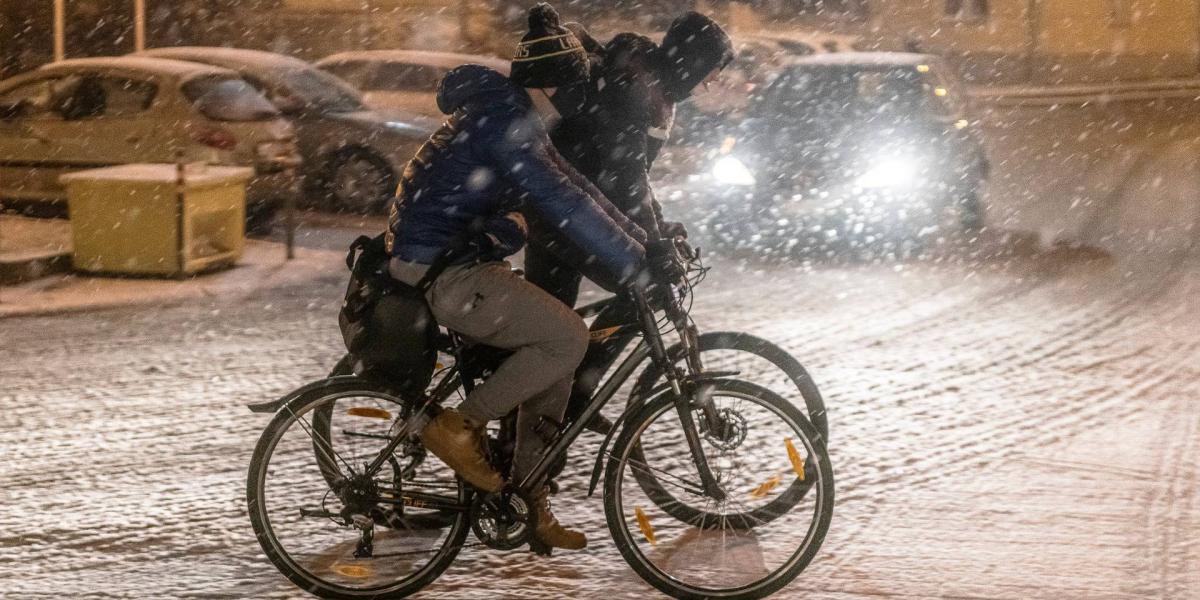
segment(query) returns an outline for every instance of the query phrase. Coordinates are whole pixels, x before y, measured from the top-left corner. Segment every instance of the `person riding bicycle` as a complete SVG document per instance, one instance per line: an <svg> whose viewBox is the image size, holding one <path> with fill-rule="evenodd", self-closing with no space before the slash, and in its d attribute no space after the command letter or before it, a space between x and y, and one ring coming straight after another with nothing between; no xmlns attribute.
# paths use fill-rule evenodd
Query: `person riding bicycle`
<svg viewBox="0 0 1200 600"><path fill-rule="evenodd" d="M587 328L580 317L550 295L519 277L503 259L522 248L527 231L523 210L534 213L591 256L613 281L629 283L646 267L664 276L678 276L681 267L647 241L646 233L628 219L556 152L548 136L549 123L582 107L579 85L587 81L589 64L578 39L561 25L554 9L544 2L529 10L529 30L517 47L509 77L480 65L464 65L449 72L438 86L437 103L448 118L408 163L390 210L386 240L390 255L389 271L396 280L415 285L438 258L465 239L474 251L454 261L433 282L426 295L436 321L474 342L514 351L485 382L476 387L457 408L444 410L420 432L424 445L470 484L489 493L502 490L503 477L490 465L483 450L486 422L503 417L519 406L511 479L519 483L534 467L546 444L537 427L544 418L556 424L562 420L574 373L587 348ZM536 538L546 546L571 549L586 547L585 535L563 528L551 514L545 488L538 488Z"/></svg>
<svg viewBox="0 0 1200 600"><path fill-rule="evenodd" d="M674 19L660 45L636 33L620 33L603 46L576 23L566 24L588 48L593 65L588 88L587 108L563 119L550 134L557 150L625 214L647 232L651 239L688 235L682 224L665 221L650 185L648 172L669 134L676 104L688 98L695 88L716 75L733 57L733 45L724 30L713 20L693 11ZM532 219L525 264L527 279L571 307L575 305L583 275L610 291L617 287L604 271L588 260L587 254L543 219ZM601 342L590 346L578 372L569 403L568 415L580 415L606 366L622 350L619 344ZM637 321L634 310L628 303L618 301L598 316L592 327L593 331ZM600 416L588 428L603 430L607 425Z"/></svg>

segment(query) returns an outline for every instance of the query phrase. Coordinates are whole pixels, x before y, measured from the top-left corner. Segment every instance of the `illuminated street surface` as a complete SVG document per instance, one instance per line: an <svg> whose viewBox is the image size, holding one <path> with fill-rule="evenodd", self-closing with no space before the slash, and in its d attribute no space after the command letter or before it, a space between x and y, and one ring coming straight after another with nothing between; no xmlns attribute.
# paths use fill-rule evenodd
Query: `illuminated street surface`
<svg viewBox="0 0 1200 600"><path fill-rule="evenodd" d="M837 476L838 500L831 532L815 562L778 598L936 597L1039 598L1123 597L1192 598L1200 594L1197 487L1200 352L1200 256L1184 253L1107 258L1091 252L1026 253L993 238L991 255L970 259L953 247L925 262L822 265L807 271L784 265L721 258L697 295L696 319L703 329L745 329L782 344L808 365L829 402L832 459ZM262 556L245 515L244 484L251 449L268 418L243 409L321 376L340 354L334 315L342 287L341 272L310 286L276 291L241 301L0 321L5 360L0 365L0 444L4 449L4 508L0 512L0 588L7 597L133 597L280 598L301 596ZM547 558L470 548L422 598L639 598L654 594L625 564L606 535L601 500L583 496L598 440L588 433L575 450L555 508L563 522L585 528L592 542L587 550ZM755 380L753 364L742 375Z"/></svg>

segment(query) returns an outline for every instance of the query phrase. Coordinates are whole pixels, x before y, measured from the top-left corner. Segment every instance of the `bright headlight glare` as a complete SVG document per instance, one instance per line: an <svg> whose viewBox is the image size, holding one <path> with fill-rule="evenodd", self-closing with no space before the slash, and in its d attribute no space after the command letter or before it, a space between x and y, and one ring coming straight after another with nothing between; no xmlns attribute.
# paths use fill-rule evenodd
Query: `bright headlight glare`
<svg viewBox="0 0 1200 600"><path fill-rule="evenodd" d="M735 157L726 155L720 158L715 164L712 171L713 176L716 181L721 184L739 186L749 186L755 184L755 178L748 168L740 160Z"/></svg>
<svg viewBox="0 0 1200 600"><path fill-rule="evenodd" d="M912 161L899 158L892 158L879 161L862 175L858 178L857 183L861 188L902 188L911 186L915 183L917 175L917 167Z"/></svg>

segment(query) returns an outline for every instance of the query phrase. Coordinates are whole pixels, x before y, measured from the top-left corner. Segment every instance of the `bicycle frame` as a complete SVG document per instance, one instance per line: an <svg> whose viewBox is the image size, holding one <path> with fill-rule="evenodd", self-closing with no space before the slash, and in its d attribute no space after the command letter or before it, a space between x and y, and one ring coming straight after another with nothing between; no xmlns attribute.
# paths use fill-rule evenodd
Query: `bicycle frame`
<svg viewBox="0 0 1200 600"><path fill-rule="evenodd" d="M692 490L720 501L726 496L720 489L701 446L700 434L692 414L694 407L709 408L710 404L704 396L703 371L699 356L695 329L680 306L674 292L669 295L666 310L680 336L686 351L688 376L682 377L671 362L648 300L643 290L635 289L632 294L640 320L643 339L596 392L580 417L558 432L531 471L516 487L521 491L530 495L546 475L554 459L563 454L584 430L586 423L605 406L648 356L659 364L668 381L700 481ZM439 404L452 394L459 378L458 364L451 368L424 402L366 468L365 473L372 477L384 465L400 443L415 433L415 427L435 404ZM613 300L608 299L583 307L580 311L598 310ZM621 419L641 406L641 402L633 402L626 409Z"/></svg>

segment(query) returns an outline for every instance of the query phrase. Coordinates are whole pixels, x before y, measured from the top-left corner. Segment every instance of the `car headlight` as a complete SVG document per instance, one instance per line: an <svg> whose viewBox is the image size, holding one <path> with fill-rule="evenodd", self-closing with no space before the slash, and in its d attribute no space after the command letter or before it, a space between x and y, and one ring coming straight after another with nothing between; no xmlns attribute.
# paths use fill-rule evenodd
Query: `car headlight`
<svg viewBox="0 0 1200 600"><path fill-rule="evenodd" d="M889 188L905 188L913 186L917 182L918 166L912 159L896 158L876 160L875 164L859 177L856 182L859 187L870 189Z"/></svg>
<svg viewBox="0 0 1200 600"><path fill-rule="evenodd" d="M720 158L715 164L712 170L712 174L717 183L726 185L741 186L750 186L755 184L755 179L752 173L740 160L735 157L726 155Z"/></svg>

